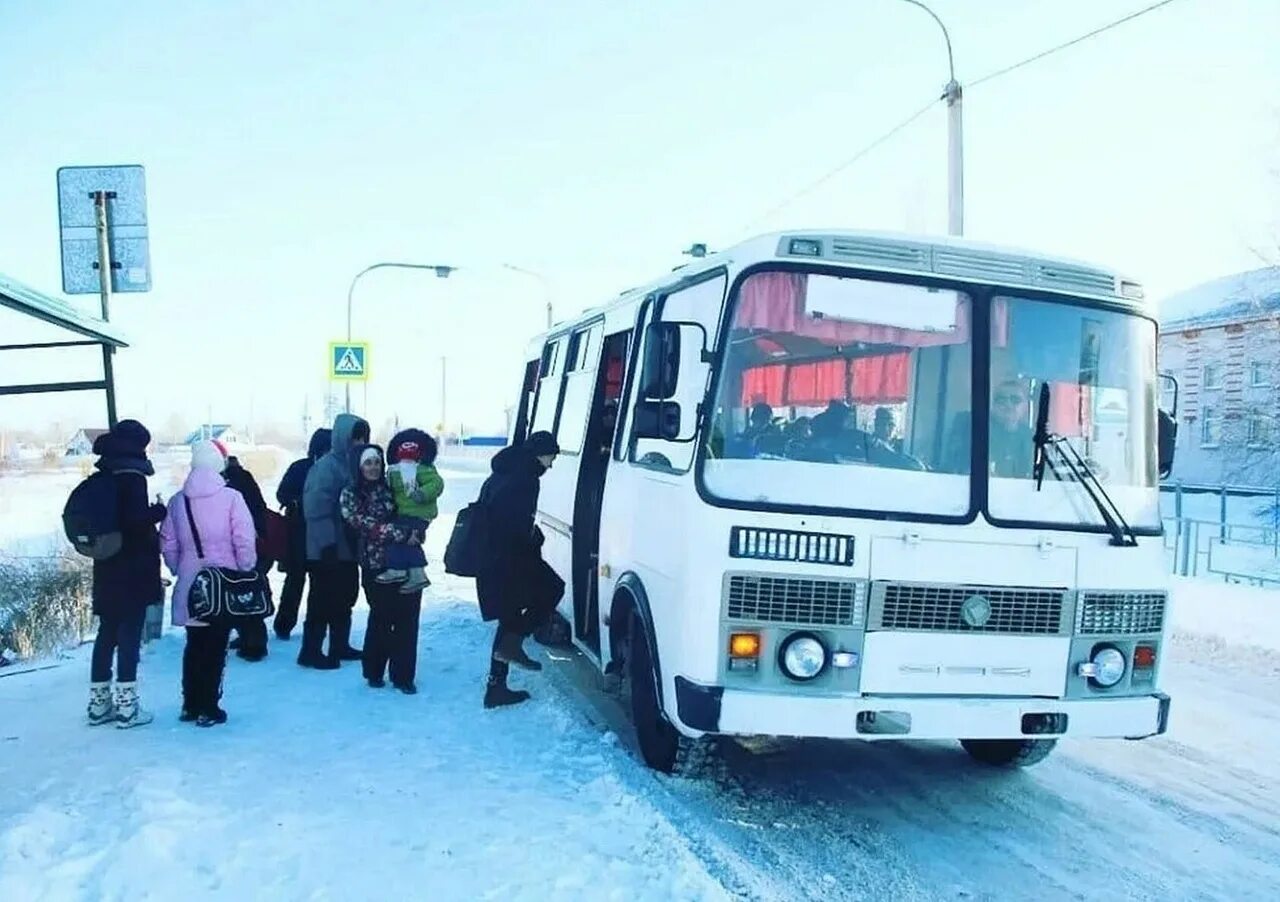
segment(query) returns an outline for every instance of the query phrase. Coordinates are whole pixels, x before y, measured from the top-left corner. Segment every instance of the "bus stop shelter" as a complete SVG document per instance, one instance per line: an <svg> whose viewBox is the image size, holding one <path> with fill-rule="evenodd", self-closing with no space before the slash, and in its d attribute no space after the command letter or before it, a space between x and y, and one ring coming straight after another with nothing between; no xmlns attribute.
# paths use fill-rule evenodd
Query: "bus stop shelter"
<svg viewBox="0 0 1280 902"><path fill-rule="evenodd" d="M112 361L114 350L128 346L120 332L103 320L86 315L65 301L42 293L10 277L0 274L0 305L62 330L75 338L66 340L24 343L0 344L0 352L27 351L88 347L100 347L102 356L102 380L15 384L0 384L0 396L90 391L105 392L109 428L117 424L115 389Z"/></svg>

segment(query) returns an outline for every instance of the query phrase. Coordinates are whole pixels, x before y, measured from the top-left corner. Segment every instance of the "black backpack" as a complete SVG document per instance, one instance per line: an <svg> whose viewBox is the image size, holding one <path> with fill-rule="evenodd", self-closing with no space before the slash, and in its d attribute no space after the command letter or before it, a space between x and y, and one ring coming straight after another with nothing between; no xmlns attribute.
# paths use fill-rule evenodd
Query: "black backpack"
<svg viewBox="0 0 1280 902"><path fill-rule="evenodd" d="M482 562L491 551L489 512L483 501L477 501L461 511L457 516L444 556L445 570L450 574L465 577L476 577L479 573Z"/></svg>
<svg viewBox="0 0 1280 902"><path fill-rule="evenodd" d="M108 560L121 552L123 545L123 537L119 520L119 488L114 478L106 472L95 472L80 483L71 493L63 511L63 522L65 535L79 554L97 561Z"/></svg>

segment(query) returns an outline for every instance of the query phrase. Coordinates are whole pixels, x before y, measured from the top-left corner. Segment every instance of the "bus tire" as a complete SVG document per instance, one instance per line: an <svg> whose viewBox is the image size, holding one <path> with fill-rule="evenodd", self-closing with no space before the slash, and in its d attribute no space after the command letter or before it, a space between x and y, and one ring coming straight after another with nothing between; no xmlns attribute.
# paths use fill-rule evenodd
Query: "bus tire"
<svg viewBox="0 0 1280 902"><path fill-rule="evenodd" d="M961 744L967 753L976 761L995 767L1013 768L1029 767L1046 759L1056 746L1058 740L1050 739L1019 739L997 740L961 740Z"/></svg>
<svg viewBox="0 0 1280 902"><path fill-rule="evenodd" d="M647 766L662 773L690 775L701 768L709 746L707 740L696 740L683 736L665 715L659 701L657 687L657 672L653 662L646 626L642 618L633 612L629 635L628 664L632 717L642 758Z"/></svg>

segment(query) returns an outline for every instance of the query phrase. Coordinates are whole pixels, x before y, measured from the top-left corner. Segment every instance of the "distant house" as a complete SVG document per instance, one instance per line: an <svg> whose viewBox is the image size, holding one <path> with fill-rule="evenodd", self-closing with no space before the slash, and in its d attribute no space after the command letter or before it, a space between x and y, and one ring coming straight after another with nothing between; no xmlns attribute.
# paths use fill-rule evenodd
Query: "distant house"
<svg viewBox="0 0 1280 902"><path fill-rule="evenodd" d="M107 429L95 428L81 428L66 444L66 456L73 457L91 456L94 442L108 431Z"/></svg>
<svg viewBox="0 0 1280 902"><path fill-rule="evenodd" d="M190 432L184 441L187 446L203 440L216 440L228 446L244 445L249 444L244 437L229 425L223 424L205 424Z"/></svg>
<svg viewBox="0 0 1280 902"><path fill-rule="evenodd" d="M1280 477L1280 267L1269 267L1219 279L1167 299L1159 306L1160 324L1159 364L1161 371L1176 377L1179 384L1177 455L1172 478L1188 483L1274 486Z"/></svg>

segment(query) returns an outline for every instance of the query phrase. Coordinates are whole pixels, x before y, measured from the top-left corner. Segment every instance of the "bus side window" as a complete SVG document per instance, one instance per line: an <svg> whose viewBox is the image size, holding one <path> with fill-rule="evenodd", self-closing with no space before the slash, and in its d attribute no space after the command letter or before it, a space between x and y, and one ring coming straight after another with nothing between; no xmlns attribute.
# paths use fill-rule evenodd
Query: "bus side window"
<svg viewBox="0 0 1280 902"><path fill-rule="evenodd" d="M511 444L516 445L522 444L529 434L529 426L537 388L540 360L536 359L526 363L520 394L520 398L513 429L510 436Z"/></svg>
<svg viewBox="0 0 1280 902"><path fill-rule="evenodd" d="M633 438L630 456L631 463L681 473L687 473L692 467L697 441L699 408L704 403L711 367L701 359L704 343L700 330L684 328L680 344L678 380L674 396L668 399L648 399L640 397L641 389L638 384L635 393L637 402L648 400L665 400L679 406L680 418L679 441ZM703 327L709 340L714 341L722 309L726 280L722 275L683 288L667 296L661 307L661 320L670 323L697 324ZM641 345L647 345L651 335L646 328L638 334ZM642 346L639 358L642 371L646 351Z"/></svg>
<svg viewBox="0 0 1280 902"><path fill-rule="evenodd" d="M603 322L598 322L574 334L570 346L569 362L566 371L562 405L557 427L557 441L563 454L576 455L581 452L594 392L603 332Z"/></svg>
<svg viewBox="0 0 1280 902"><path fill-rule="evenodd" d="M567 343L566 337L562 336L548 343L544 349L539 369L537 392L535 398L530 433L539 431L554 432L556 419L559 407L565 347Z"/></svg>

